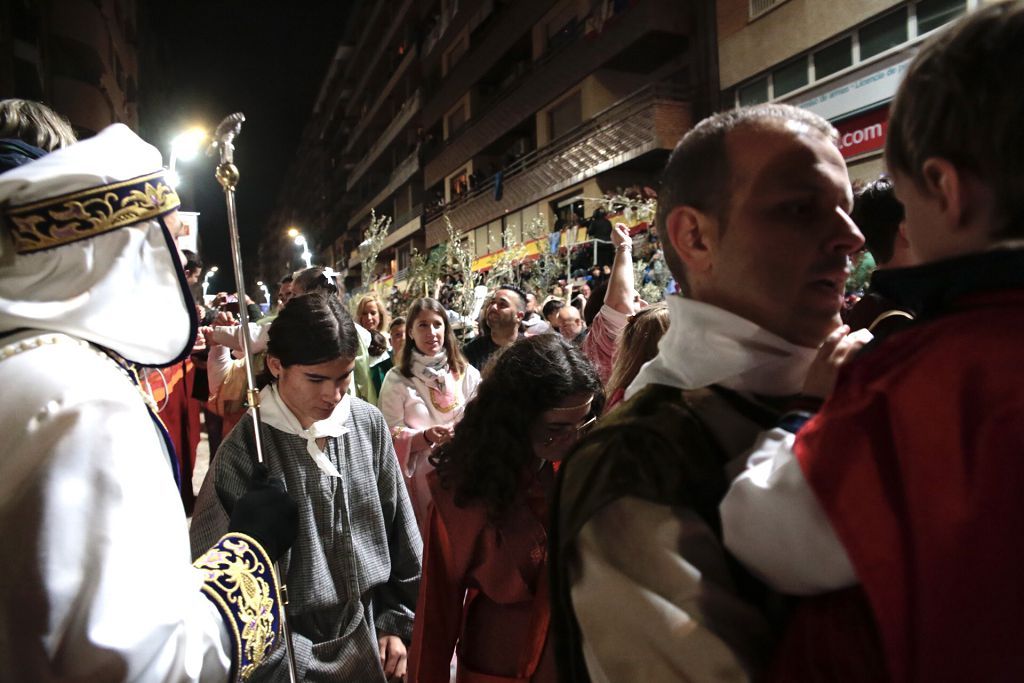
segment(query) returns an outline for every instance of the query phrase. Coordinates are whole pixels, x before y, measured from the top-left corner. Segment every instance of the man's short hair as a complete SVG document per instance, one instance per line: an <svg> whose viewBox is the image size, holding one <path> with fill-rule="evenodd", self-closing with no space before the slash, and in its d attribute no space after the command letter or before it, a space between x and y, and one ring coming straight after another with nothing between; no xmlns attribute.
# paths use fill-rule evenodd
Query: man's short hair
<svg viewBox="0 0 1024 683"><path fill-rule="evenodd" d="M895 196L892 179L883 176L865 185L855 193L854 206L851 217L865 237L867 247L878 264L888 263L893 258L895 242L900 223L904 220L904 207Z"/></svg>
<svg viewBox="0 0 1024 683"><path fill-rule="evenodd" d="M1018 83L1024 67L1024 1L1014 0L981 8L926 43L911 64L899 88L891 110L885 153L888 168L913 180L919 187L924 185L923 164L934 156L948 161L973 174L993 192L998 219L992 237L1024 237L1024 166L1020 156L1024 146L1024 101Z"/></svg>
<svg viewBox="0 0 1024 683"><path fill-rule="evenodd" d="M704 119L683 136L673 151L661 176L656 222L663 236L669 214L678 206L690 206L702 212L716 216L721 226L727 224L730 170L726 140L728 133L739 128L773 122L797 122L817 131L834 143L838 138L835 128L824 119L812 112L785 104L772 103L734 109L715 114ZM663 240L665 259L670 271L683 290L687 292L685 266L666 236Z"/></svg>
<svg viewBox="0 0 1024 683"><path fill-rule="evenodd" d="M292 282L294 278L292 274L287 274L279 280L278 285L279 287Z"/></svg>
<svg viewBox="0 0 1024 683"><path fill-rule="evenodd" d="M203 265L201 260L197 253L187 249L182 249L182 253L186 259L184 270L187 272L198 269L201 270Z"/></svg>
<svg viewBox="0 0 1024 683"><path fill-rule="evenodd" d="M525 291L519 287L513 284L502 284L496 288L495 292L503 290L515 293L517 295L516 299L517 303L517 310L521 313L525 313L527 305L527 300Z"/></svg>
<svg viewBox="0 0 1024 683"><path fill-rule="evenodd" d="M543 305L542 314L545 319L556 313L565 305L563 301L559 299L551 299Z"/></svg>

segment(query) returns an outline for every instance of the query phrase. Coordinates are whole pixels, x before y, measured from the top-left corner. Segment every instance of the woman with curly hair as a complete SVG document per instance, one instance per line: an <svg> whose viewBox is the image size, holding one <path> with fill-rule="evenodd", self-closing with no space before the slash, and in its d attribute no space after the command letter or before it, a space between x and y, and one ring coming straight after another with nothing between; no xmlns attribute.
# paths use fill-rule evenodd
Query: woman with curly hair
<svg viewBox="0 0 1024 683"><path fill-rule="evenodd" d="M548 508L554 481L553 463L562 459L601 412L604 398L598 374L582 352L555 335L540 335L515 342L498 355L449 443L439 447L432 459L437 469L427 477L433 499L424 547L423 570L409 667L410 682L432 683L449 680L449 662L458 643L458 680L469 683L510 681L556 682L554 648L548 641L549 608L546 553L548 528Z"/></svg>
<svg viewBox="0 0 1024 683"><path fill-rule="evenodd" d="M425 529L430 494L426 482L426 476L433 466L427 461L431 451L451 439L453 427L461 417L468 401L474 396L480 380L479 372L467 362L455 341L446 311L438 301L428 298L414 300L407 313L406 338L398 363L385 377L380 393L379 406L392 433L395 449L406 477L414 507L421 531Z"/></svg>

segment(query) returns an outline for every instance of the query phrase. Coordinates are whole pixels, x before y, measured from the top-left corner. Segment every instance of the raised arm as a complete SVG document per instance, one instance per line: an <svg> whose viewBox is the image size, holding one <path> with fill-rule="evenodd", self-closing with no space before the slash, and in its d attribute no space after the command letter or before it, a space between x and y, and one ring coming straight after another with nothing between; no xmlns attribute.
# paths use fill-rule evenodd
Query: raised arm
<svg viewBox="0 0 1024 683"><path fill-rule="evenodd" d="M625 225L620 222L614 226L611 237L615 247L615 255L604 301L605 305L623 314L632 315L637 310L632 257L632 240Z"/></svg>

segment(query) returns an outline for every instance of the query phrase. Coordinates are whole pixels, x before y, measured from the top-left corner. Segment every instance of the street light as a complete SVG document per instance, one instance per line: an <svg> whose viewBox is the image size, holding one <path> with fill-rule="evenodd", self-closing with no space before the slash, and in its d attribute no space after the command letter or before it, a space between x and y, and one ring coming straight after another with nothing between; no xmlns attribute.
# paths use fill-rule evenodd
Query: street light
<svg viewBox="0 0 1024 683"><path fill-rule="evenodd" d="M202 286L204 301L205 302L211 278L218 270L218 266L215 265L210 268L204 276Z"/></svg>
<svg viewBox="0 0 1024 683"><path fill-rule="evenodd" d="M311 259L312 255L308 248L308 242L302 233L296 227L290 227L287 232L288 236L294 238L294 243L302 248L301 257L304 260L306 269L307 268L311 267Z"/></svg>
<svg viewBox="0 0 1024 683"><path fill-rule="evenodd" d="M206 131L198 127L194 127L175 136L171 142L171 150L166 180L174 187L180 184L181 177L176 171L176 163L179 159L186 162L194 159L202 148L207 136Z"/></svg>

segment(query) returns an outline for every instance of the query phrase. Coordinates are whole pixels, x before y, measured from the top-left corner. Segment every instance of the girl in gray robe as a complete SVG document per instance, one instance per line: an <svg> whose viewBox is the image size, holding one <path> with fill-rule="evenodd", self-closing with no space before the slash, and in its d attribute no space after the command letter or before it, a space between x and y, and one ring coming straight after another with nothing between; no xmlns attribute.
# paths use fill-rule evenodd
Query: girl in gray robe
<svg viewBox="0 0 1024 683"><path fill-rule="evenodd" d="M356 331L349 316L336 297L312 293L291 300L271 326L266 372L271 383L260 391L264 464L270 477L281 480L299 506L300 523L297 541L279 563L289 596L288 614L300 680L383 681L404 676L420 576L422 544L386 424L377 408L346 393L357 351ZM208 548L225 531L230 510L257 472L252 416L247 414L220 446L198 498L190 532L194 555ZM288 680L283 646L272 652L251 680Z"/></svg>

